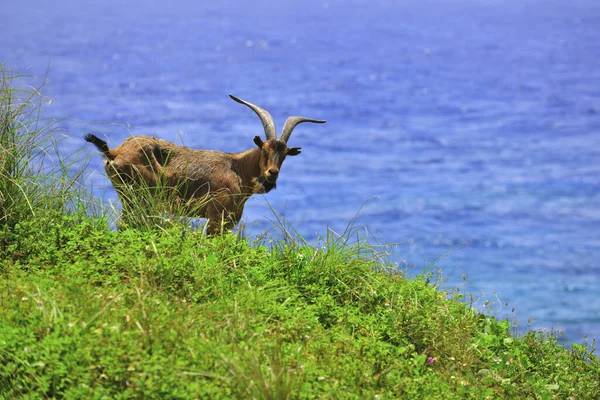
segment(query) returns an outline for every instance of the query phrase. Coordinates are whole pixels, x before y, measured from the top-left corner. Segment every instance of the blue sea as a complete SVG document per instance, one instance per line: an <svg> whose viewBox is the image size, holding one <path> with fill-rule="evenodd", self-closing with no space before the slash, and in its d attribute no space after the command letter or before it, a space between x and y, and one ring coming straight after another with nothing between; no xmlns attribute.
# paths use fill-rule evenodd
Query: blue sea
<svg viewBox="0 0 600 400"><path fill-rule="evenodd" d="M353 219L373 243L395 243L389 260L410 275L441 269L443 288L457 288L475 308L518 323L520 329L559 329L564 344L600 337L600 8L598 0L406 0L331 0L227 2L108 0L51 2L36 0L6 2L0 9L0 61L8 68L33 75L39 84L48 74L44 94L53 99L45 111L48 117L64 118L64 152L80 152L90 160L85 183L108 202L118 201L103 172L101 156L81 138L90 130L116 146L131 134L153 135L192 147L236 152L253 147L252 136L263 132L259 119L247 108L228 99L229 92L268 109L280 128L288 115L328 120L326 125L301 124L294 132L289 145L303 147L302 155L285 160L277 190L249 201L244 217L248 237L256 237L272 228L273 207L304 237L313 240L330 229L341 233Z"/></svg>

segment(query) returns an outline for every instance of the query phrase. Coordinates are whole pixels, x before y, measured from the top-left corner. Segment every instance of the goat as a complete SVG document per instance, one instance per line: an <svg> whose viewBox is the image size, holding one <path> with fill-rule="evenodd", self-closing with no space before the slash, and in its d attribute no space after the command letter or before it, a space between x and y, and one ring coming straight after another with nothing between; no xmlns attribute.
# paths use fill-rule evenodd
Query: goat
<svg viewBox="0 0 600 400"><path fill-rule="evenodd" d="M208 218L207 233L211 235L217 234L223 229L230 229L236 225L241 218L246 201L255 193L267 193L276 188L276 184L282 164L286 157L300 155L301 147L288 147L287 142L294 128L302 122L323 123L327 121L294 116L286 120L280 137L278 140L273 118L267 111L251 103L230 95L233 100L247 106L257 114L263 124L266 142L257 135L252 139L256 147L235 154L212 150L194 150L150 136L133 136L127 139L119 146L110 150L106 142L91 133L85 134L85 140L95 145L105 157L104 167L108 177L115 188L121 200L124 214L131 209L131 197L125 189L147 188L154 190L172 190L175 195L176 201L183 205L183 216Z"/></svg>

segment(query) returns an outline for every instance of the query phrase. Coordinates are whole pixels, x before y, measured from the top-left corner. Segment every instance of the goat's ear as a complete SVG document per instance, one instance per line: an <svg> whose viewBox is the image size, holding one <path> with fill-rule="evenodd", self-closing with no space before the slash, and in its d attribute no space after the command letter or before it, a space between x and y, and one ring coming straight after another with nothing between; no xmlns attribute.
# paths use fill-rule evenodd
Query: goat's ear
<svg viewBox="0 0 600 400"><path fill-rule="evenodd" d="M258 136L255 136L253 139L254 143L260 148L262 148L264 143L262 139Z"/></svg>
<svg viewBox="0 0 600 400"><path fill-rule="evenodd" d="M298 147L287 148L287 155L290 156L295 156L301 153L301 149L302 148Z"/></svg>

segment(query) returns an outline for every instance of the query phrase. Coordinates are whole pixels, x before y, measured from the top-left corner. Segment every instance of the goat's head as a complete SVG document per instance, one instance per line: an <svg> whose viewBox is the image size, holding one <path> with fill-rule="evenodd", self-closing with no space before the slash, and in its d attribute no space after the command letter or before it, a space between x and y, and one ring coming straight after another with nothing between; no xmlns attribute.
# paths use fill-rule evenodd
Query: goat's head
<svg viewBox="0 0 600 400"><path fill-rule="evenodd" d="M256 145L261 149L260 162L260 167L261 173L258 179L258 183L263 186L265 193L274 188L283 162L287 156L295 156L301 153L301 147L288 147L287 142L294 128L299 124L304 122L323 123L327 121L294 116L287 119L284 125L280 138L277 140L276 128L272 116L265 110L251 103L230 95L233 100L249 107L258 115L263 124L265 135L267 140L263 141L259 136L255 136L253 140Z"/></svg>

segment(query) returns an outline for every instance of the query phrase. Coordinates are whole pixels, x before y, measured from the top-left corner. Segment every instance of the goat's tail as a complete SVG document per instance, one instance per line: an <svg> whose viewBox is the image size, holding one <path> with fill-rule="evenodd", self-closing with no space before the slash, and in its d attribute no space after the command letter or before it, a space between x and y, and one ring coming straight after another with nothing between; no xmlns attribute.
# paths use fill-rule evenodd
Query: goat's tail
<svg viewBox="0 0 600 400"><path fill-rule="evenodd" d="M102 140L96 136L90 133L89 133L84 136L85 140L95 145L102 153L108 160L112 160L115 158L108 146L107 142Z"/></svg>

